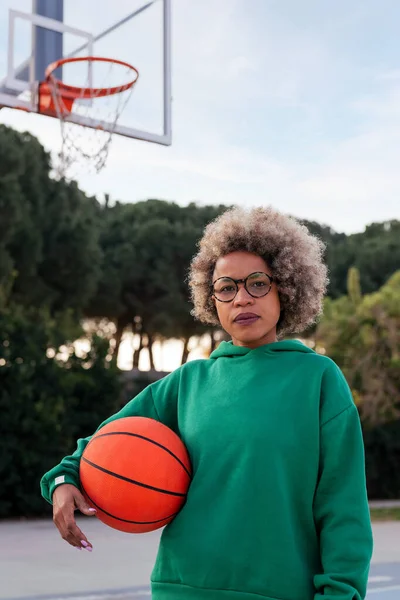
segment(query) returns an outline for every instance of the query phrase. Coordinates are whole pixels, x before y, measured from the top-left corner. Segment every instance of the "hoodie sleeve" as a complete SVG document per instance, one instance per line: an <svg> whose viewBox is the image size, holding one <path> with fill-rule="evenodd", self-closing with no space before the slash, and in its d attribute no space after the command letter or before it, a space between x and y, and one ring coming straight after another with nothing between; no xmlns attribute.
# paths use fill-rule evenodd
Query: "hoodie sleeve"
<svg viewBox="0 0 400 600"><path fill-rule="evenodd" d="M316 575L314 581L316 592L314 600L361 600L365 598L373 546L371 526L366 486L364 450L360 419L347 384L343 375L333 362L323 377L320 437L320 465L319 478L314 501L314 519L319 536L322 573ZM331 414L336 406L336 414Z"/></svg>
<svg viewBox="0 0 400 600"><path fill-rule="evenodd" d="M177 432L177 399L179 378L176 371L164 378L148 386L118 412L107 419L98 427L96 432L110 422L125 417L139 416L151 418L160 421ZM63 458L60 463L43 475L40 483L41 493L44 499L51 503L54 490L61 484L71 484L80 488L79 472L81 456L92 436L88 436L77 440L77 447L74 453Z"/></svg>

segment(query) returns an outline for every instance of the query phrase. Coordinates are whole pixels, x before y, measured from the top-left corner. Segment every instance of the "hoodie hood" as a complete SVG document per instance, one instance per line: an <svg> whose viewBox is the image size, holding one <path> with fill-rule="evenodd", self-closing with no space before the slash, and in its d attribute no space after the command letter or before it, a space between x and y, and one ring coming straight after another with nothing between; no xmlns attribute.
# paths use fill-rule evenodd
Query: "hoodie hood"
<svg viewBox="0 0 400 600"><path fill-rule="evenodd" d="M228 357L243 356L251 352L256 353L264 353L291 352L314 353L314 351L298 340L284 340L263 345L253 349L246 347L233 345L232 341L228 342L222 341L217 349L212 352L209 359L216 359L222 357Z"/></svg>

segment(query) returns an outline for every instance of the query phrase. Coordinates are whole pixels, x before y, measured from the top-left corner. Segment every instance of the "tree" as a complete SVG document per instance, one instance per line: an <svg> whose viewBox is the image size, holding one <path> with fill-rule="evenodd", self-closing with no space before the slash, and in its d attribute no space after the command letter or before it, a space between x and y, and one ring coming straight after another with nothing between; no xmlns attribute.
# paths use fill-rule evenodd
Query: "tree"
<svg viewBox="0 0 400 600"><path fill-rule="evenodd" d="M105 359L104 340L91 339L91 351L85 356L80 358L71 350L66 362L58 358L58 349L66 340L59 322L52 319L47 309L24 308L20 305L10 304L0 308L0 409L2 417L0 423L1 450L0 455L0 518L25 515L30 516L43 514L47 508L39 493L39 482L42 475L65 455L70 453L75 449L77 437L90 435L104 419L121 407L121 390L118 373Z"/></svg>
<svg viewBox="0 0 400 600"><path fill-rule="evenodd" d="M87 197L82 193L74 182L68 183L62 180L49 182L48 191L48 206L43 217L42 227L43 247L43 256L38 266L37 273L42 282L44 295L55 311L68 307L80 312L95 292L100 272L101 251L99 245L99 210L97 200Z"/></svg>
<svg viewBox="0 0 400 600"><path fill-rule="evenodd" d="M354 267L349 269L347 281L347 285L348 295L353 307L357 307L360 303L362 299L362 296L360 282L360 274L358 270Z"/></svg>
<svg viewBox="0 0 400 600"><path fill-rule="evenodd" d="M95 199L86 197L76 184L51 180L49 156L35 138L27 133L21 133L0 125L0 230L2 234L0 244L0 282L13 274L13 283L10 299L26 306L47 305L53 313L67 308L79 311L95 288L100 256L98 241L98 204Z"/></svg>
<svg viewBox="0 0 400 600"><path fill-rule="evenodd" d="M40 230L37 226L45 204L46 194L46 186L50 168L49 157L37 140L28 133L20 133L4 125L0 125L0 276L0 282L2 277L7 277L14 270L19 277L24 277L33 273L41 252L41 241Z"/></svg>
<svg viewBox="0 0 400 600"><path fill-rule="evenodd" d="M336 300L327 299L323 320L318 328L316 341L317 349L323 348L330 357L342 368L351 389L362 420L366 458L368 492L371 498L397 498L400 492L399 462L400 456L400 271L397 271L377 292L363 296L360 301L358 293L355 294L356 305L349 295ZM354 275L349 280L355 281Z"/></svg>
<svg viewBox="0 0 400 600"><path fill-rule="evenodd" d="M124 331L128 328L139 337L139 347L134 351L133 366L137 368L141 351L147 347L150 357L150 365L154 367L152 348L155 340L170 337L180 337L184 343L183 361L187 358L187 349L190 338L194 335L200 335L208 329L196 322L190 314L191 307L186 279L190 260L196 250L196 245L206 224L226 207L197 207L194 203L184 208L174 203L155 200L128 205L116 204L103 212L100 244L102 251L102 265L97 290L85 309L85 315L89 317L108 318L116 324L116 331L113 343L115 361Z"/></svg>
<svg viewBox="0 0 400 600"><path fill-rule="evenodd" d="M181 360L181 364L186 363L189 353L189 347L190 341L193 336L201 336L215 328L205 325L195 320L191 313L192 307L187 280L190 262L196 250L196 244L202 234L205 224L199 214L193 221L186 219L184 214L182 220L175 223L173 241L174 264L176 287L172 300L171 305L168 309L169 318L165 325L162 333L165 338L174 337L182 340L183 344ZM193 207L190 207L188 212L193 212Z"/></svg>
<svg viewBox="0 0 400 600"><path fill-rule="evenodd" d="M397 271L379 291L365 295L355 306L349 295L334 301L328 299L323 317L316 334L317 346L324 347L327 353L343 370L358 405L365 425L372 426L400 418L400 271Z"/></svg>
<svg viewBox="0 0 400 600"><path fill-rule="evenodd" d="M334 299L346 293L346 278L348 271L352 266L360 271L360 283L364 293L370 293L379 289L398 268L400 261L400 221L393 220L381 223L374 223L366 227L364 232L338 238L334 238L328 244L326 257L330 275L329 295Z"/></svg>

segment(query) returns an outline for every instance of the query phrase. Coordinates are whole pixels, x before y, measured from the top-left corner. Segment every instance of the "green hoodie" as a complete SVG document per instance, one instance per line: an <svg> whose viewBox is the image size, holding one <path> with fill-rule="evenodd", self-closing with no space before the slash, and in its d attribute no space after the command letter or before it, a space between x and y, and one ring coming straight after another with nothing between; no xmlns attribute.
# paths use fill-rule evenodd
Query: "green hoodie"
<svg viewBox="0 0 400 600"><path fill-rule="evenodd" d="M188 449L192 461L193 477L186 504L171 524L164 529L152 578L153 599L159 600L362 600L365 596L372 546L372 538L366 490L363 444L358 413L343 375L333 361L314 352L298 341L282 341L251 349L223 342L209 359L190 362L163 379L149 386L110 419L139 415L160 420L179 434ZM63 481L79 486L78 470L81 455L90 438L79 440L77 450L44 476L41 483L43 497L50 501L56 485Z"/></svg>

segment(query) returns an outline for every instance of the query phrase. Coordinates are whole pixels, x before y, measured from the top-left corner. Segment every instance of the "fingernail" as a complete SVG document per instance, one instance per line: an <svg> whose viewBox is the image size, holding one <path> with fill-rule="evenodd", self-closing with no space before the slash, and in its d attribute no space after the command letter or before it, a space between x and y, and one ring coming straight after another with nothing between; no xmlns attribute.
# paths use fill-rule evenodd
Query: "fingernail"
<svg viewBox="0 0 400 600"><path fill-rule="evenodd" d="M93 548L92 550L92 547L89 546L85 548L87 551L92 552Z"/></svg>
<svg viewBox="0 0 400 600"><path fill-rule="evenodd" d="M85 540L81 540L81 542L82 546L86 548L88 545L88 544Z"/></svg>
<svg viewBox="0 0 400 600"><path fill-rule="evenodd" d="M88 511L91 512L97 512L96 509L92 508L89 508Z"/></svg>

